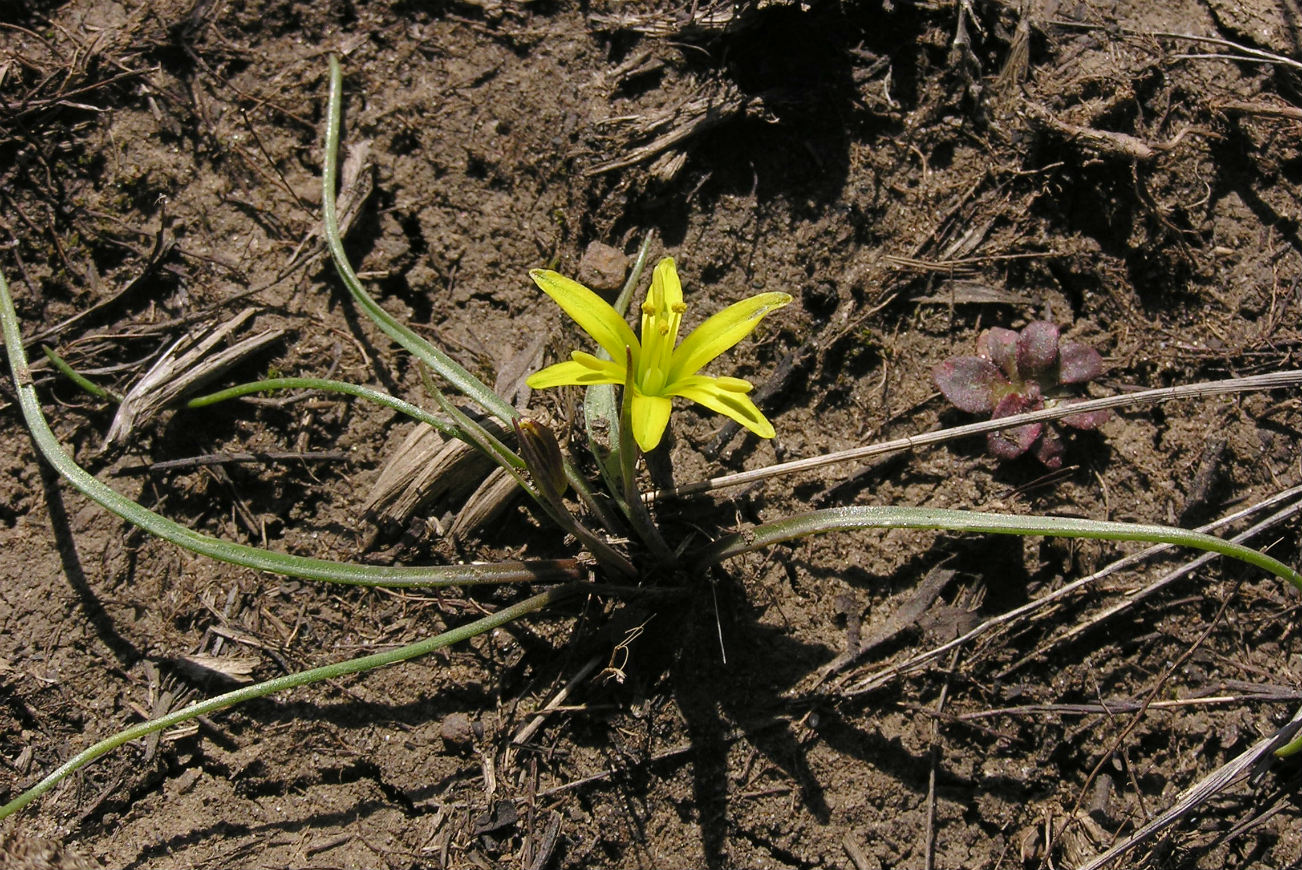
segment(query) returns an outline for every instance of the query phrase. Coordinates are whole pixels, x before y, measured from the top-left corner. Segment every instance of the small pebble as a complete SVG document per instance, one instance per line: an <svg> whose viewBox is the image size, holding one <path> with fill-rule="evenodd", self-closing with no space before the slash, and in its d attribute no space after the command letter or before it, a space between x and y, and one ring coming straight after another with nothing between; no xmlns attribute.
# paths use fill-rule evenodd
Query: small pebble
<svg viewBox="0 0 1302 870"><path fill-rule="evenodd" d="M628 267L628 257L619 250L601 242L594 241L588 245L579 263L577 281L599 293L612 294L622 287Z"/></svg>
<svg viewBox="0 0 1302 870"><path fill-rule="evenodd" d="M440 734L445 744L451 747L465 747L471 745L479 734L482 733L482 725L473 721L466 713L458 712L450 714L443 719L440 728Z"/></svg>

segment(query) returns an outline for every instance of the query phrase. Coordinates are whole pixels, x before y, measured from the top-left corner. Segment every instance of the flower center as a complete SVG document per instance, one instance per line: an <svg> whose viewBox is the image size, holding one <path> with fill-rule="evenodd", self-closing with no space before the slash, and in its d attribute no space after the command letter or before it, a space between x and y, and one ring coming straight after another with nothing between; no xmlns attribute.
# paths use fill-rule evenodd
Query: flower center
<svg viewBox="0 0 1302 870"><path fill-rule="evenodd" d="M638 362L639 370L637 376L639 387L645 395L662 395L667 385L667 378L682 316L686 309L686 305L680 302L670 304L665 301L663 292L657 292L657 286L653 282L652 291L642 307L642 341L641 356Z"/></svg>
<svg viewBox="0 0 1302 870"><path fill-rule="evenodd" d="M643 371L639 386L643 394L649 396L657 396L662 395L666 386L666 371L659 366L655 366Z"/></svg>

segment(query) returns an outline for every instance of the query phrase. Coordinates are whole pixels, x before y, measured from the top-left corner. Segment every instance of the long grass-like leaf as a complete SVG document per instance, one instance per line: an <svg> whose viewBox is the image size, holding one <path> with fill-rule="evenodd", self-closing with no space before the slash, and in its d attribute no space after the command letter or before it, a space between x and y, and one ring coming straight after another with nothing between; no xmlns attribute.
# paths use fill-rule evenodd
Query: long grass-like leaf
<svg viewBox="0 0 1302 870"><path fill-rule="evenodd" d="M342 72L338 59L332 55L329 59L329 84L323 168L322 210L327 244L341 279L355 300L383 332L488 412L508 425L521 414L452 358L386 312L365 290L347 258L339 230L335 189L338 177L338 151L342 113ZM593 493L586 478L576 470L571 462L565 461L567 479L586 507L609 529L619 528L617 518Z"/></svg>
<svg viewBox="0 0 1302 870"><path fill-rule="evenodd" d="M339 230L336 197L338 170L338 150L342 113L342 73L338 59L332 55L329 60L329 88L325 140L325 155L323 171L322 206L326 240L337 271L349 292L376 325L398 344L449 382L459 391L480 405L486 411L508 425L519 413L481 381L445 353L386 312L365 290L347 258Z"/></svg>
<svg viewBox="0 0 1302 870"><path fill-rule="evenodd" d="M1218 553L1258 567L1286 581L1302 592L1302 575L1291 567L1257 550L1207 534L1174 527L1049 516L1026 516L946 509L881 506L850 506L819 510L760 525L720 539L698 554L702 564L712 564L785 541L840 530L908 528L998 534L1082 538L1163 543Z"/></svg>
<svg viewBox="0 0 1302 870"><path fill-rule="evenodd" d="M80 388L89 394L99 399L116 403L120 403L123 397L119 394L99 386L78 372L54 350L47 346L42 346L42 351L46 358L56 369Z"/></svg>
<svg viewBox="0 0 1302 870"><path fill-rule="evenodd" d="M313 683L347 676L410 660L489 631L583 591L587 584L572 583L545 591L473 622L430 638L390 650L287 675L238 689L185 707L159 718L147 721L123 730L82 750L37 783L0 808L0 821L18 811L68 776L122 745L202 716L208 715L248 701Z"/></svg>
<svg viewBox="0 0 1302 870"><path fill-rule="evenodd" d="M473 565L417 566L366 566L269 551L238 543L225 541L194 531L125 497L82 469L59 443L44 416L34 388L8 284L0 274L0 327L21 411L38 450L63 478L78 490L114 514L156 536L191 551L215 559L281 575L352 585L391 587L426 587L502 583L579 578L582 572L575 561L569 559Z"/></svg>
<svg viewBox="0 0 1302 870"><path fill-rule="evenodd" d="M1284 563L1257 550L1207 534L1168 526L1100 521L1067 517L1007 515L948 509L881 506L850 506L819 510L760 525L720 539L697 554L700 564L709 565L776 544L812 535L844 530L904 528L1031 536L1046 536L1160 543L1197 549L1234 558L1264 570L1302 590L1302 574ZM1280 758L1302 753L1302 735L1275 751Z"/></svg>
<svg viewBox="0 0 1302 870"><path fill-rule="evenodd" d="M433 415L418 406L377 390L347 382L318 378L294 377L282 377L241 384L188 400L185 404L186 408L197 409L233 399L265 392L296 389L315 390L338 393L364 399L391 409L431 426L445 436L452 438L461 438L456 427Z"/></svg>

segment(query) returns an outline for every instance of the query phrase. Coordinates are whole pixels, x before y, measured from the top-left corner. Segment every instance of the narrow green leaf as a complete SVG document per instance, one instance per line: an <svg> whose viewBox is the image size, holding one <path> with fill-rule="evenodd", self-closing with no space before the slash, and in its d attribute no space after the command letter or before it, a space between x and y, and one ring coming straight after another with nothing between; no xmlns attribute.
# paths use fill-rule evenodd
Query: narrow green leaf
<svg viewBox="0 0 1302 870"><path fill-rule="evenodd" d="M580 572L573 560L548 560L481 565L413 566L365 566L276 552L211 537L183 526L124 497L85 471L65 452L47 423L35 392L8 284L0 273L0 327L21 410L30 433L43 456L68 483L111 512L146 531L193 552L222 561L276 574L351 585L394 587L425 587L520 582L544 579L576 578Z"/></svg>
<svg viewBox="0 0 1302 870"><path fill-rule="evenodd" d="M1163 543L1218 553L1258 567L1286 581L1302 592L1302 574L1285 564L1257 550L1207 534L1168 526L1101 521L1067 517L1010 515L946 509L879 506L850 506L815 511L758 526L741 533L725 536L703 550L698 556L704 564L714 564L736 556L788 540L839 530L909 528L997 534L1029 535Z"/></svg>
<svg viewBox="0 0 1302 870"><path fill-rule="evenodd" d="M575 583L551 589L468 624L427 639L394 649L304 671L248 686L187 706L162 717L138 724L98 742L78 753L34 785L0 808L0 821L17 812L71 774L122 745L202 716L207 716L244 702L313 683L347 676L410 660L492 630L583 591L588 585Z"/></svg>

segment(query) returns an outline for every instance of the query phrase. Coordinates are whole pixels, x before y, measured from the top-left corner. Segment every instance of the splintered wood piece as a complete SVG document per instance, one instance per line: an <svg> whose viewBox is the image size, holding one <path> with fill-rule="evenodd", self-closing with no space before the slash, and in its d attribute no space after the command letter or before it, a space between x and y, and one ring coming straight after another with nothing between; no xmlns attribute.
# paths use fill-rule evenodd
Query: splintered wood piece
<svg viewBox="0 0 1302 870"><path fill-rule="evenodd" d="M418 423L412 430L384 468L368 495L364 505L365 511L382 523L403 525L423 506L443 497L455 499L477 488L489 472L491 461L469 445L460 441L446 439L430 426Z"/></svg>
<svg viewBox="0 0 1302 870"><path fill-rule="evenodd" d="M136 428L159 413L164 407L217 378L279 339L284 333L283 329L266 330L219 350L214 349L239 330L255 313L255 308L246 308L221 325L193 332L174 342L151 368L132 386L123 399L105 437L102 449L108 450L124 443Z"/></svg>
<svg viewBox="0 0 1302 870"><path fill-rule="evenodd" d="M456 502L469 497L457 514L450 532L455 537L464 537L480 525L499 515L513 497L514 481L504 474L497 474L491 461L472 446L456 439L447 439L427 424L418 424L408 434L402 444L385 465L365 501L364 510L380 524L405 527L418 510L436 501ZM498 366L493 389L497 394L518 407L526 406L532 394L525 379L542 365L544 340L540 335ZM479 420L499 438L505 437L505 430L490 421Z"/></svg>
<svg viewBox="0 0 1302 870"><path fill-rule="evenodd" d="M461 539L486 526L503 512L522 492L514 479L504 469L496 468L469 497L449 528L448 535L455 539Z"/></svg>

